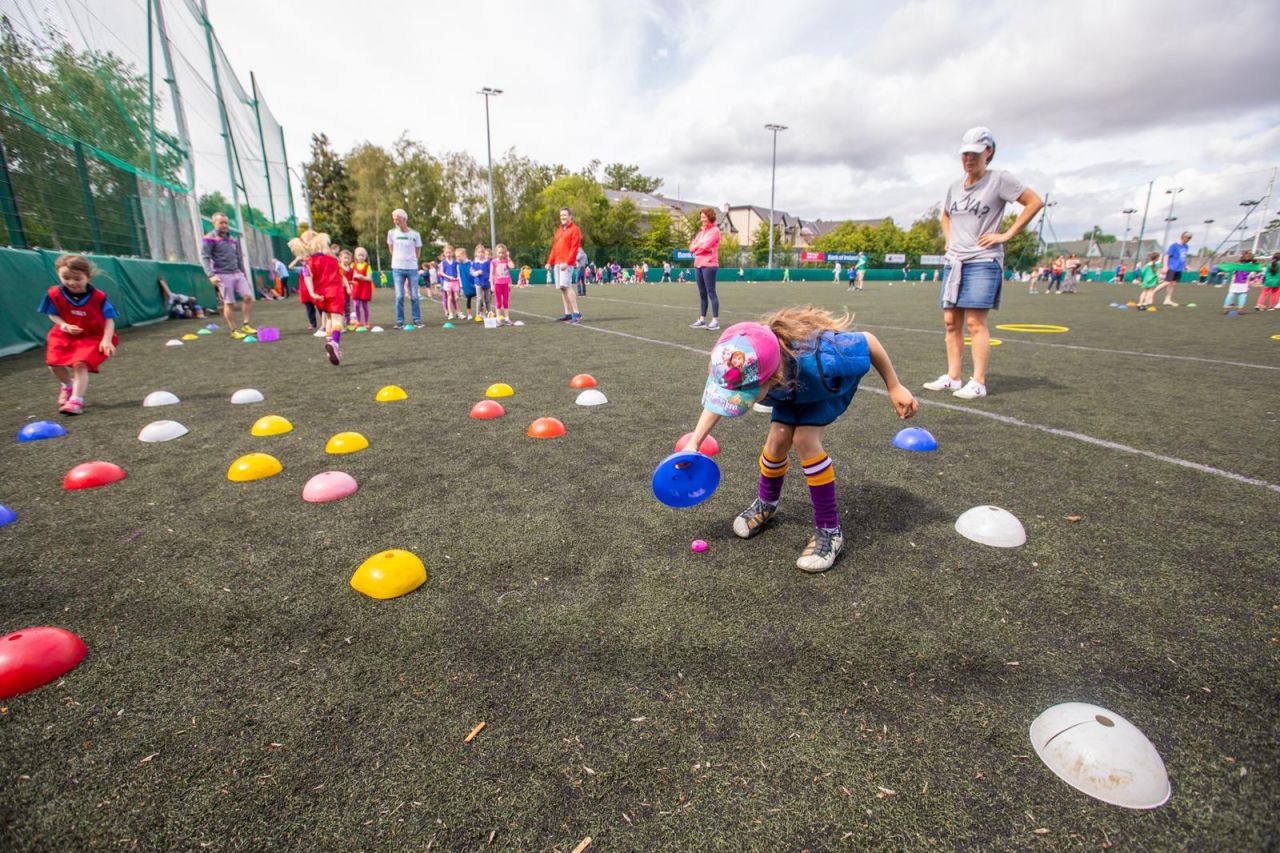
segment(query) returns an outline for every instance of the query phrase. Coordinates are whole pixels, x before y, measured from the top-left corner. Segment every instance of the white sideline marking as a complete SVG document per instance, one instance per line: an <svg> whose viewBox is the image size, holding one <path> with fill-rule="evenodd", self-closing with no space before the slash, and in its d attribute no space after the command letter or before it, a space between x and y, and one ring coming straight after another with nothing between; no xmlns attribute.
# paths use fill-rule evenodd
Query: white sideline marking
<svg viewBox="0 0 1280 853"><path fill-rule="evenodd" d="M1280 494L1280 485L1195 462L1165 455L1070 430L1030 422L1014 417L970 407L918 397L920 404L987 418L1004 424L1031 429L1097 446L1146 458L1217 476L1244 484L1262 487ZM638 341L676 348L709 357L712 352L679 343L636 335L626 332L578 323L579 328L622 337ZM513 311L515 313L547 320L555 320L556 318L525 311ZM859 388L888 397L888 392L883 389L862 386Z"/></svg>
<svg viewBox="0 0 1280 853"><path fill-rule="evenodd" d="M1280 365L1267 365L1190 356L1114 349L1019 339L1004 336L1003 342L1099 353L1114 354L1163 359L1180 360L1264 370L1280 370ZM870 329L884 329L941 336L945 333L939 329L922 329L881 324L857 323L858 326ZM689 306L677 306L658 303L652 303L597 296L589 299L650 307L657 307L685 311L694 310ZM729 311L721 313L742 316L758 316L755 312Z"/></svg>

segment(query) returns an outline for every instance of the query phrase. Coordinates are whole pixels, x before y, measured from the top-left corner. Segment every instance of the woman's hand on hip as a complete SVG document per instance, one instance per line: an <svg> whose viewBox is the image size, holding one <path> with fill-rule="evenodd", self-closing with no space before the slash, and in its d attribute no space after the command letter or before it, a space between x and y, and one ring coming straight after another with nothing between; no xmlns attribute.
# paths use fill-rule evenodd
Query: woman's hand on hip
<svg viewBox="0 0 1280 853"><path fill-rule="evenodd" d="M980 236L977 241L978 247L987 248L1007 242L1010 238L1006 233L998 232L990 232Z"/></svg>

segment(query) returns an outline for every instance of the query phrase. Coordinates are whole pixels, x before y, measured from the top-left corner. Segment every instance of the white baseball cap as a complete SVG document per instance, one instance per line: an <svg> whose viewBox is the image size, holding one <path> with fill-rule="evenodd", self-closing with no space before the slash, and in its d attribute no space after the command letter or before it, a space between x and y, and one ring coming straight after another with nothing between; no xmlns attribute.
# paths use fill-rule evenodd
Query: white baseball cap
<svg viewBox="0 0 1280 853"><path fill-rule="evenodd" d="M966 131L962 138L960 153L982 153L987 147L991 147L993 157L996 149L996 142L990 130L982 126L977 126Z"/></svg>

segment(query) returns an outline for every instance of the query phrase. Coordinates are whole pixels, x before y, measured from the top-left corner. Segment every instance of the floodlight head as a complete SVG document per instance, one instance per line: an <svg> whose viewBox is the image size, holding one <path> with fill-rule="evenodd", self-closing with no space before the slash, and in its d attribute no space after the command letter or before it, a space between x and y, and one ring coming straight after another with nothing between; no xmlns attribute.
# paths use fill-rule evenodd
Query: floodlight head
<svg viewBox="0 0 1280 853"><path fill-rule="evenodd" d="M497 96L502 94L504 90L488 87L484 87L476 93L488 96Z"/></svg>
<svg viewBox="0 0 1280 853"><path fill-rule="evenodd" d="M1261 202L1258 200L1244 200L1240 202L1240 206L1246 206L1250 207L1257 206Z"/></svg>
<svg viewBox="0 0 1280 853"><path fill-rule="evenodd" d="M773 132L784 131L789 127L774 123L770 123L765 125L765 129Z"/></svg>
<svg viewBox="0 0 1280 853"><path fill-rule="evenodd" d="M1131 214L1137 212L1137 208L1127 208L1123 210L1122 209L1122 213L1127 214Z"/></svg>

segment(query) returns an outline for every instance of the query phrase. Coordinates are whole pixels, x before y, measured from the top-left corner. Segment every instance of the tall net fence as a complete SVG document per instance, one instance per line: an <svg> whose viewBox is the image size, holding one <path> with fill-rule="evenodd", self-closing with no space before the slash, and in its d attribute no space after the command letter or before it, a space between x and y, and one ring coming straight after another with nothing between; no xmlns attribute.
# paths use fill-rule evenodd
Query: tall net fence
<svg viewBox="0 0 1280 853"><path fill-rule="evenodd" d="M0 0L0 244L189 262L198 261L199 239L214 211L225 212L243 239L252 266L263 267L297 231L283 133L250 75L248 90L227 59L197 0L118 0L109 6L93 0Z"/></svg>

